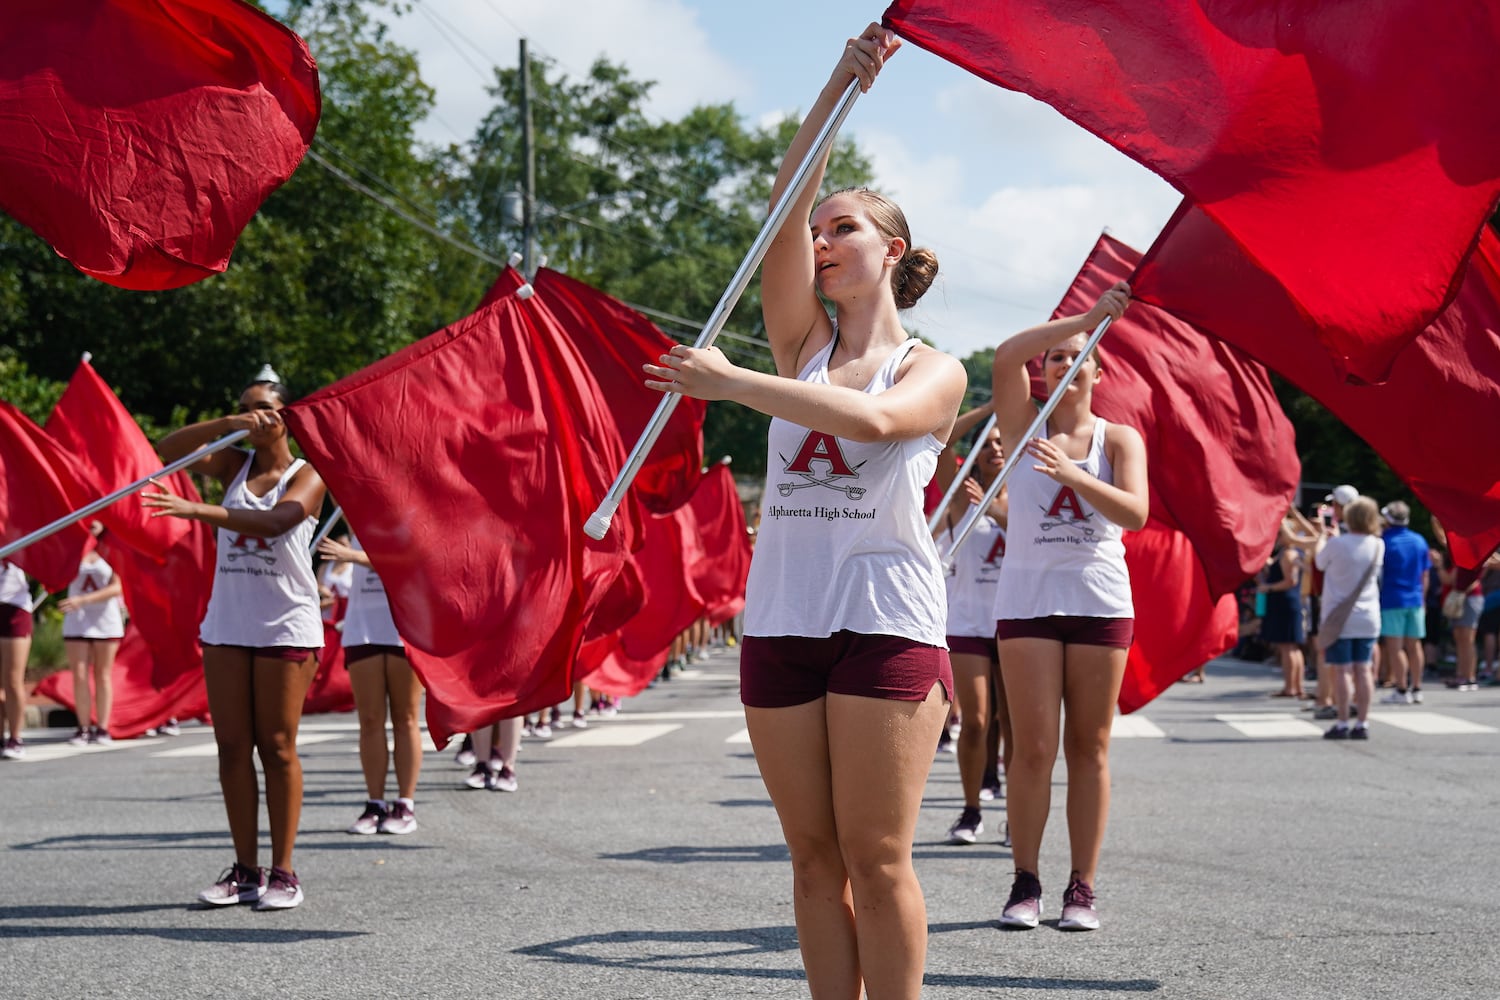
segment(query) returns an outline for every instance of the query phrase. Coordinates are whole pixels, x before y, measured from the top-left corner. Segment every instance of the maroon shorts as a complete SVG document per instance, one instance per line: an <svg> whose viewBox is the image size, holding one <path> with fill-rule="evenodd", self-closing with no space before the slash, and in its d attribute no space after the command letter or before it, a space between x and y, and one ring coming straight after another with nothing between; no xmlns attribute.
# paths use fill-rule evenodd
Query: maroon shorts
<svg viewBox="0 0 1500 1000"><path fill-rule="evenodd" d="M0 638L21 638L33 636L33 615L22 607L6 604L0 604Z"/></svg>
<svg viewBox="0 0 1500 1000"><path fill-rule="evenodd" d="M408 655L403 645L364 644L358 644L344 647L344 659L346 668L356 662L384 655L394 656L404 658Z"/></svg>
<svg viewBox="0 0 1500 1000"><path fill-rule="evenodd" d="M1022 638L1036 638L1052 640L1065 644L1090 645L1124 649L1128 649L1133 641L1133 618L1109 618L1086 616L1055 615L1047 617L1015 620L999 620L996 624L996 636L998 640Z"/></svg>
<svg viewBox="0 0 1500 1000"><path fill-rule="evenodd" d="M995 639L991 637L954 636L949 634L946 638L950 653L986 657L993 662L998 662L998 649Z"/></svg>
<svg viewBox="0 0 1500 1000"><path fill-rule="evenodd" d="M243 650L250 653L254 658L277 659L289 662L298 663L305 661L309 656L316 656L320 649L285 646L251 647L225 644L203 644L207 647Z"/></svg>
<svg viewBox="0 0 1500 1000"><path fill-rule="evenodd" d="M747 636L742 640L740 662L742 704L757 708L784 708L809 703L830 693L904 701L925 701L935 683L942 685L945 699L952 700L953 676L947 650L905 638L840 631L827 638L787 636L768 637Z"/></svg>

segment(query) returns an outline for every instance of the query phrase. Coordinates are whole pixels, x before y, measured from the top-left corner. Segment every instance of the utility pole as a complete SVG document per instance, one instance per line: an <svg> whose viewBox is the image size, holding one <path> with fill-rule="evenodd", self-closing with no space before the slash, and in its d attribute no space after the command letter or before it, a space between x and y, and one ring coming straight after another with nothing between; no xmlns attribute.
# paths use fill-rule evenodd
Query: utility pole
<svg viewBox="0 0 1500 1000"><path fill-rule="evenodd" d="M531 106L531 74L527 40L523 37L520 41L520 107L522 122L523 179L522 202L523 249L522 272L529 279L534 276L536 265L536 247L535 150Z"/></svg>

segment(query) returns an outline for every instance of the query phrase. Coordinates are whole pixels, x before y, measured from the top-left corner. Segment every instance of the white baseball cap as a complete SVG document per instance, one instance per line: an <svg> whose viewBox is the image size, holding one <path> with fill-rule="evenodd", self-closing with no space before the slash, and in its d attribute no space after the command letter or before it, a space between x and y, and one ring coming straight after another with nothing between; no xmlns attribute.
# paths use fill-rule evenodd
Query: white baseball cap
<svg viewBox="0 0 1500 1000"><path fill-rule="evenodd" d="M1343 506L1347 506L1361 495L1353 485L1343 484L1335 487L1332 492L1325 496L1324 500L1335 502Z"/></svg>

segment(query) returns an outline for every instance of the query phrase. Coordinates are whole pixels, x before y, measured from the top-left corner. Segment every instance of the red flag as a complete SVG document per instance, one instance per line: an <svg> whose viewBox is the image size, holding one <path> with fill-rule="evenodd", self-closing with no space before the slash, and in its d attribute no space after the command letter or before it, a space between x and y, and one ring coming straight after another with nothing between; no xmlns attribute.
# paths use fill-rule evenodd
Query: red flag
<svg viewBox="0 0 1500 1000"><path fill-rule="evenodd" d="M312 140L321 107L316 66L300 37L242 0L9 0L0 32L0 200L0 207L35 231L83 273L120 287L153 290L182 286L224 270L238 235L268 195L291 176Z"/></svg>
<svg viewBox="0 0 1500 1000"><path fill-rule="evenodd" d="M1136 599L1135 635L1118 700L1119 711L1127 714L1141 708L1189 672L1232 647L1237 641L1238 614L1235 595L1227 594L1217 599L1211 597L1202 566L1187 536L1152 517L1141 531L1126 533L1126 559Z"/></svg>
<svg viewBox="0 0 1500 1000"><path fill-rule="evenodd" d="M94 500L160 470L162 463L148 439L116 396L86 360L81 362L45 424L45 431L73 456L81 477L87 480ZM151 558L162 560L166 551L189 531L189 521L177 518L152 518L137 496L127 497L98 512L97 517L118 541L131 546Z"/></svg>
<svg viewBox="0 0 1500 1000"><path fill-rule="evenodd" d="M166 687L158 687L153 679L156 669L153 656L142 633L132 621L127 627L112 670L113 700L108 727L109 734L119 739L135 738L171 719L205 718L209 712L202 669L182 673ZM72 674L68 669L48 675L38 684L37 693L76 711Z"/></svg>
<svg viewBox="0 0 1500 1000"><path fill-rule="evenodd" d="M700 559L691 569L694 588L703 599L706 614L712 624L717 625L734 617L743 609L746 584L752 552L744 513L729 466L721 462L705 473L690 502Z"/></svg>
<svg viewBox="0 0 1500 1000"><path fill-rule="evenodd" d="M161 692L175 691L184 676L202 675L202 657L198 634L213 585L216 551L215 529L202 521L183 521L189 528L158 560L105 534L103 553L121 581L124 600L134 627L138 629L151 658L150 683ZM170 491L195 503L201 499L188 474L179 471L164 481Z"/></svg>
<svg viewBox="0 0 1500 1000"><path fill-rule="evenodd" d="M341 639L341 634L336 623L324 619L324 642L318 661L318 668L304 700L303 715L349 712L356 708Z"/></svg>
<svg viewBox="0 0 1500 1000"><path fill-rule="evenodd" d="M669 656L670 648L663 648L657 653L644 659L636 659L629 656L617 643L604 657L602 662L582 678L591 690L618 698L634 697L644 690L661 671Z"/></svg>
<svg viewBox="0 0 1500 1000"><path fill-rule="evenodd" d="M81 481L72 459L28 417L11 405L0 400L0 544L8 544L80 508L96 498ZM77 522L6 557L52 592L64 591L76 576L84 551L93 542L87 529Z"/></svg>
<svg viewBox="0 0 1500 1000"><path fill-rule="evenodd" d="M1500 237L1486 227L1466 269L1459 296L1399 357L1388 381L1378 386L1345 384L1306 344L1304 319L1277 286L1200 212L1184 206L1162 233L1141 267L1153 269L1158 298L1175 314L1239 348L1296 384L1369 443L1445 526L1458 564L1473 569L1500 543L1500 452L1487 446L1492 429L1500 426ZM1408 260L1404 246L1395 243L1382 248L1394 260ZM1371 283L1367 294L1379 300L1389 289Z"/></svg>
<svg viewBox="0 0 1500 1000"><path fill-rule="evenodd" d="M1151 304L1137 302L1110 328L1100 344L1106 372L1094 391L1095 411L1106 419L1136 427L1146 444L1152 518L1184 533L1203 564L1210 593L1215 597L1234 592L1244 581L1259 572L1274 544L1279 524L1294 501L1301 473L1293 428L1281 408L1264 367L1241 352ZM1099 239L1053 316L1083 314L1113 283L1130 278L1141 258L1140 252L1105 234Z"/></svg>
<svg viewBox="0 0 1500 1000"><path fill-rule="evenodd" d="M702 551L695 533L695 524L690 509L685 506L669 514L647 516L645 527L645 545L633 556L645 586L643 605L619 630L621 653L636 661L648 660L669 646L673 640L701 617L706 609L705 601L695 587L692 569L702 561Z"/></svg>
<svg viewBox="0 0 1500 1000"><path fill-rule="evenodd" d="M619 437L629 446L639 438L662 399L662 394L645 387L640 366L671 350L676 342L636 311L600 291L555 271L543 268L536 273L534 302L548 311L576 349L603 393L617 425ZM702 426L707 405L705 401L682 397L631 486L643 506L653 513L665 513L687 502L699 480L703 459ZM512 267L507 269L485 297L485 304L518 288L525 280Z"/></svg>
<svg viewBox="0 0 1500 1000"><path fill-rule="evenodd" d="M1500 8L1493 4L1392 0L1374 4L1223 0L997 0L896 0L884 22L906 38L1002 86L1035 96L1168 180L1221 226L1243 255L1273 277L1336 366L1367 382L1383 380L1398 352L1441 311L1456 290L1462 265L1500 193L1500 62ZM1164 304L1152 270L1137 281L1137 296Z"/></svg>
<svg viewBox="0 0 1500 1000"><path fill-rule="evenodd" d="M562 701L571 693L573 663L591 614L606 599L639 530L637 513L627 503L604 542L593 542L581 530L624 458L624 449L584 363L544 310L511 294L410 347L289 407L284 413L292 432L344 509L389 594L392 615L428 693L428 728L437 744L500 718Z"/></svg>

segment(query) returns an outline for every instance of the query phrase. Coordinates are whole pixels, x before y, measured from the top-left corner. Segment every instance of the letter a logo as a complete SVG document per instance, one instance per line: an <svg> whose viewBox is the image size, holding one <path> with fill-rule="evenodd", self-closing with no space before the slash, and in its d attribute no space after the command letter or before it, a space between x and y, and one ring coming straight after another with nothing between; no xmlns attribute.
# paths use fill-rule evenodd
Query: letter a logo
<svg viewBox="0 0 1500 1000"><path fill-rule="evenodd" d="M842 453L837 437L823 432L809 431L794 457L787 465L785 471L793 474L816 475L810 464L816 460L828 463L828 477L849 477L857 475Z"/></svg>
<svg viewBox="0 0 1500 1000"><path fill-rule="evenodd" d="M1049 518L1063 518L1064 510L1068 512L1068 519L1076 521L1083 521L1089 518L1084 512L1081 501L1071 487L1063 486L1059 490L1046 513Z"/></svg>
<svg viewBox="0 0 1500 1000"><path fill-rule="evenodd" d="M1006 537L1004 531L998 531L995 540L985 558L984 562L988 565L993 565L999 559L1003 559L1006 551Z"/></svg>

